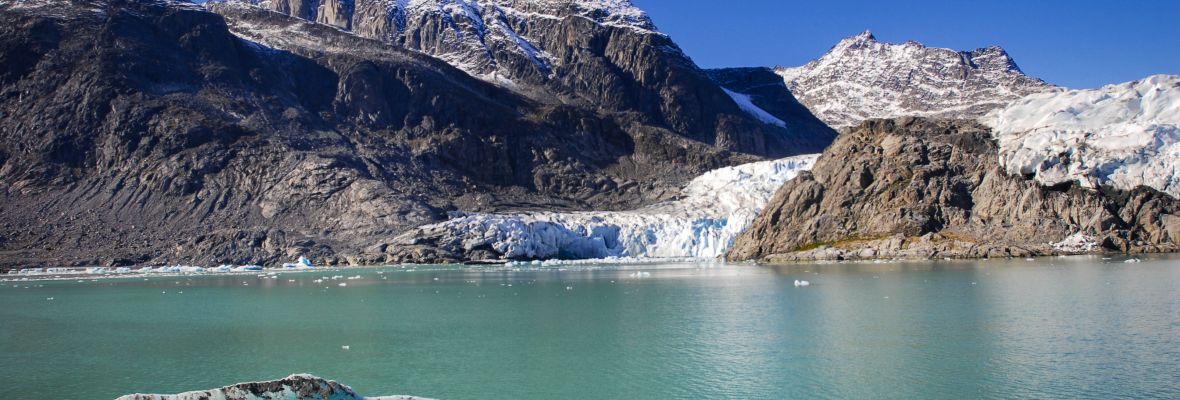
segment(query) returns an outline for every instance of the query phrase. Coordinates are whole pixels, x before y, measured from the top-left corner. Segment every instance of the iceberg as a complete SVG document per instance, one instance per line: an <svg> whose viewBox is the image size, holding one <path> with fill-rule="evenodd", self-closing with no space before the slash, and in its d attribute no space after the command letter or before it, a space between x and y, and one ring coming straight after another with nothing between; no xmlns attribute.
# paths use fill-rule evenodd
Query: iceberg
<svg viewBox="0 0 1180 400"><path fill-rule="evenodd" d="M310 260L303 256L300 256L297 262L293 263L285 263L281 266L285 269L311 269L316 267L310 262Z"/></svg>
<svg viewBox="0 0 1180 400"><path fill-rule="evenodd" d="M742 231L747 228L782 184L812 167L818 155L804 155L717 169L695 178L682 191L679 199L629 211L605 212L532 212L501 214L472 213L459 215L446 221L421 227L398 238L397 243L411 244L423 237L437 238L439 247L469 250L489 247L507 259L564 259L645 258L714 258L723 254Z"/></svg>
<svg viewBox="0 0 1180 400"><path fill-rule="evenodd" d="M264 382L246 382L215 389L186 392L177 394L132 394L121 396L115 400L187 400L220 399L260 400L295 400L299 399L340 400L428 400L424 398L409 396L386 396L368 397L358 394L349 386L307 374L294 374L282 379Z"/></svg>
<svg viewBox="0 0 1180 400"><path fill-rule="evenodd" d="M232 272L239 272L258 271L262 271L263 267L259 265L244 265L232 268Z"/></svg>
<svg viewBox="0 0 1180 400"><path fill-rule="evenodd" d="M983 123L992 127L1000 148L1000 162L1009 173L1030 176L1039 182L1049 186L1072 182L1091 189L1104 185L1127 191L1141 185L1151 187L1175 197L1180 196L1180 75L1156 75L1141 80L1094 89L1044 93L1029 95L1005 108L994 111L981 119Z"/></svg>

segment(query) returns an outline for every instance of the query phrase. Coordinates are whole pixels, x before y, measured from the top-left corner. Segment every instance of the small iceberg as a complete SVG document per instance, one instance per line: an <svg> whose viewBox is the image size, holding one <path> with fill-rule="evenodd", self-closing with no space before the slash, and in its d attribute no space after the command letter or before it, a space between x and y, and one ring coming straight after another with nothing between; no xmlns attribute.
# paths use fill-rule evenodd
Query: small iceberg
<svg viewBox="0 0 1180 400"><path fill-rule="evenodd" d="M241 272L262 271L263 267L259 265L244 265L233 268L233 272Z"/></svg>
<svg viewBox="0 0 1180 400"><path fill-rule="evenodd" d="M805 287L810 286L810 282L806 280L795 280L794 282L794 286L797 287Z"/></svg>
<svg viewBox="0 0 1180 400"><path fill-rule="evenodd" d="M344 400L426 400L425 398L403 395L368 397L360 395L349 386L307 374L294 374L285 378L273 381L240 383L220 388L173 394L131 394L119 397L115 400L187 400L210 399L259 399L290 400L308 398ZM343 349L348 351L347 344Z"/></svg>
<svg viewBox="0 0 1180 400"><path fill-rule="evenodd" d="M285 269L311 269L315 268L311 261L304 256L300 256L297 262L293 263L285 263L281 266Z"/></svg>
<svg viewBox="0 0 1180 400"><path fill-rule="evenodd" d="M1124 263L1140 263L1141 261L1140 259L1136 258L1132 258L1124 261Z"/></svg>

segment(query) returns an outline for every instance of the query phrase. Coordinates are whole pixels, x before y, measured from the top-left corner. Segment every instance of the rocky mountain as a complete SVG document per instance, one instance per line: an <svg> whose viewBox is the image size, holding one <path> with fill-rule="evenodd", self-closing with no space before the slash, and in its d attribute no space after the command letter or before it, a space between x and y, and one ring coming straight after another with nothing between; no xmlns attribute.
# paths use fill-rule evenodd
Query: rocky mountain
<svg viewBox="0 0 1180 400"><path fill-rule="evenodd" d="M249 4L335 27L368 38L437 57L477 77L511 89L543 103L565 104L616 112L634 113L648 123L659 125L693 139L756 154L787 155L806 148L819 149L831 142L829 129L805 119L787 124L750 123L749 116L734 109L734 100L715 85L669 37L657 31L649 16L626 0L239 0L212 8L229 16L234 31L264 44L285 39L247 23L234 23L240 13L226 11L234 5ZM734 135L735 130L751 133Z"/></svg>
<svg viewBox="0 0 1180 400"><path fill-rule="evenodd" d="M741 234L727 254L727 259L768 261L894 257L999 257L1101 252L1151 252L1180 250L1180 200L1142 185L1128 191L1102 185L1097 191L1069 182L1049 187L1020 175L1009 175L999 161L999 149L990 128L973 121L907 119L873 120L845 132L819 157L814 168L782 186L750 229Z"/></svg>
<svg viewBox="0 0 1180 400"><path fill-rule="evenodd" d="M914 41L898 44L879 42L869 31L843 39L820 58L798 67L776 69L795 96L823 121L836 128L854 126L867 119L912 116L975 119L1029 94L1057 90L1054 86L1024 74L1004 49L995 46L968 51L926 47Z"/></svg>
<svg viewBox="0 0 1180 400"><path fill-rule="evenodd" d="M825 127L810 132L781 109L786 127L762 121L678 51L668 37L637 29L626 14L556 19L552 41L569 40L568 48L544 47L570 64L554 63L557 77L531 91L482 79L424 52L253 6L222 4L203 6L165 0L4 0L0 2L0 227L0 265L73 265L164 263L276 263L306 254L318 263L381 262L389 255L375 243L421 225L442 220L451 211L486 212L529 209L574 210L630 209L676 197L685 182L707 170L773 157L818 151L835 134Z"/></svg>

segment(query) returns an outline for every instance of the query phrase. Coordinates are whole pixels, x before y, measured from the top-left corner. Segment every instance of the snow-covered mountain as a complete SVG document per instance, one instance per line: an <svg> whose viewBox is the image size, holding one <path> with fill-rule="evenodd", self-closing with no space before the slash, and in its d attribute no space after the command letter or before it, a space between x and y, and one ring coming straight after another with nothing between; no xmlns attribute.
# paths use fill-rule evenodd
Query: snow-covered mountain
<svg viewBox="0 0 1180 400"><path fill-rule="evenodd" d="M916 116L944 118L976 118L1029 94L1055 90L1054 86L1025 75L1003 49L995 46L968 51L926 47L914 41L898 44L879 42L869 31L843 39L823 56L802 66L791 68L775 68L794 95L822 120L836 128L856 125L865 119Z"/></svg>
<svg viewBox="0 0 1180 400"><path fill-rule="evenodd" d="M1093 89L1035 94L1024 98L1003 109L997 110L982 118L982 122L992 127L1000 146L1000 161L1009 173L1030 176L1048 186L1072 181L1091 188L1106 184L1126 191L1142 184L1180 198L1180 75L1156 75L1141 80Z"/></svg>
<svg viewBox="0 0 1180 400"><path fill-rule="evenodd" d="M466 214L441 223L419 228L400 237L397 244L405 246L426 245L461 259L498 258L521 259L588 259L612 257L713 258L722 255L737 237L763 209L770 198L781 185L812 166L819 155L805 155L718 169L707 173L691 181L682 192L680 199L636 210L615 212L543 212L500 214Z"/></svg>
<svg viewBox="0 0 1180 400"><path fill-rule="evenodd" d="M312 0L232 0L252 4L301 18L336 27L365 37L399 45L435 56L476 76L492 80L512 81L523 80L533 83L549 78L554 64L562 61L560 53L546 48L544 35L549 26L568 17L579 17L600 25L629 28L639 33L656 33L655 26L645 12L634 6L627 0Z"/></svg>

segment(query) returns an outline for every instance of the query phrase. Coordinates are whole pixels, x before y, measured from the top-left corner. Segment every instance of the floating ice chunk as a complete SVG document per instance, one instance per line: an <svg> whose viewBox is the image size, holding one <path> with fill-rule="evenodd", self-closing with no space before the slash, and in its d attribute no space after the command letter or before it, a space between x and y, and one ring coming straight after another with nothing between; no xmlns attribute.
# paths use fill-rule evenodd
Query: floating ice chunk
<svg viewBox="0 0 1180 400"><path fill-rule="evenodd" d="M263 267L259 265L244 265L233 268L233 272L243 272L258 271L262 271Z"/></svg>
<svg viewBox="0 0 1180 400"><path fill-rule="evenodd" d="M300 256L297 262L293 263L285 263L281 266L285 269L311 269L315 268L311 261L304 256Z"/></svg>
<svg viewBox="0 0 1180 400"><path fill-rule="evenodd" d="M350 350L350 346L348 345L342 345L341 348L346 351Z"/></svg>
<svg viewBox="0 0 1180 400"><path fill-rule="evenodd" d="M1124 263L1140 263L1141 261L1141 260L1137 258L1133 258L1131 259L1125 260Z"/></svg>
<svg viewBox="0 0 1180 400"><path fill-rule="evenodd" d="M794 282L794 286L799 287L803 287L810 286L810 282L806 280L795 280Z"/></svg>
<svg viewBox="0 0 1180 400"><path fill-rule="evenodd" d="M347 283L342 282L337 285L339 287L347 287Z"/></svg>

